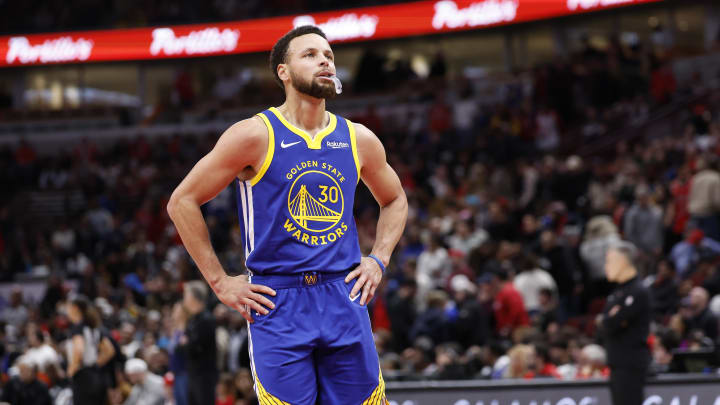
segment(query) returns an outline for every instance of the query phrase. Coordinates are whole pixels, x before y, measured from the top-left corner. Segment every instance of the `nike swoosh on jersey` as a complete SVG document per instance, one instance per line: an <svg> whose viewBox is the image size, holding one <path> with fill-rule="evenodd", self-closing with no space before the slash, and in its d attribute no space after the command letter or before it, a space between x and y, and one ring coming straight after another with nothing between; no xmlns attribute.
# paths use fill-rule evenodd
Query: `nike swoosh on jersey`
<svg viewBox="0 0 720 405"><path fill-rule="evenodd" d="M361 294L359 293L353 298L352 299L349 295L348 297L351 302L352 302L356 301Z"/></svg>
<svg viewBox="0 0 720 405"><path fill-rule="evenodd" d="M291 142L293 143L288 143L286 144L283 139L283 141L281 143L281 147L283 148L287 148L300 143L302 141Z"/></svg>

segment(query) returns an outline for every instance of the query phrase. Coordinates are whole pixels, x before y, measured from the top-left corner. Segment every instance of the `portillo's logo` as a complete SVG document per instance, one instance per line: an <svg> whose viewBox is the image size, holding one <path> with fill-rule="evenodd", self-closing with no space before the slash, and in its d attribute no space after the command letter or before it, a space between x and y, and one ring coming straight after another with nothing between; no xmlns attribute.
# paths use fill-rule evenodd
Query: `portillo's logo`
<svg viewBox="0 0 720 405"><path fill-rule="evenodd" d="M465 8L459 8L455 1L449 0L435 2L434 9L435 12L432 21L432 25L437 31L446 27L452 29L458 28L483 26L514 21L517 15L517 10L519 6L519 0L487 0L476 2Z"/></svg>
<svg viewBox="0 0 720 405"><path fill-rule="evenodd" d="M342 173L335 167L325 162L312 160L300 162L288 171L285 177L291 183L288 194L287 203L289 218L285 220L284 227L286 232L298 241L311 246L319 246L333 243L340 239L347 231L348 227L342 220L344 209L344 196L340 184L346 180Z"/></svg>
<svg viewBox="0 0 720 405"><path fill-rule="evenodd" d="M584 10L597 7L607 7L629 3L632 3L636 0L567 0L567 6L569 10L574 11L578 9Z"/></svg>
<svg viewBox="0 0 720 405"><path fill-rule="evenodd" d="M314 17L307 15L296 16L293 20L293 27L296 28L300 26L311 25L316 25L326 34L328 41L356 39L361 38L371 38L375 33L380 18L376 15L363 14L359 16L354 13L348 13L336 18L331 18L327 21L323 23L316 23Z"/></svg>
<svg viewBox="0 0 720 405"><path fill-rule="evenodd" d="M234 51L237 47L240 34L239 30L233 30L226 28L221 30L216 27L211 27L200 30L191 31L189 34L182 36L176 36L175 31L171 28L157 28L152 31L152 42L150 46L150 52L154 57L162 53L169 56L184 54L189 55L214 53L223 52L229 53Z"/></svg>
<svg viewBox="0 0 720 405"><path fill-rule="evenodd" d="M6 63L11 64L16 61L25 64L63 62L84 61L88 60L91 56L94 44L92 40L81 38L74 40L71 36L66 36L45 40L42 44L32 45L27 37L22 36L20 37L11 37L8 41L8 50L6 54Z"/></svg>

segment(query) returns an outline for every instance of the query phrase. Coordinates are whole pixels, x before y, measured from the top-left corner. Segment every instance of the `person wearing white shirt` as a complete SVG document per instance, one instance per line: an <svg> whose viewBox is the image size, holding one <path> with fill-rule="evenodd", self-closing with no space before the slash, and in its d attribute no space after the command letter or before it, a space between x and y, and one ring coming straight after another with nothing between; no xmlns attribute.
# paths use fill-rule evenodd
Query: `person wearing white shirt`
<svg viewBox="0 0 720 405"><path fill-rule="evenodd" d="M125 365L125 371L133 387L130 394L123 405L163 405L166 400L163 378L148 371L146 362L141 359L134 358L127 361Z"/></svg>

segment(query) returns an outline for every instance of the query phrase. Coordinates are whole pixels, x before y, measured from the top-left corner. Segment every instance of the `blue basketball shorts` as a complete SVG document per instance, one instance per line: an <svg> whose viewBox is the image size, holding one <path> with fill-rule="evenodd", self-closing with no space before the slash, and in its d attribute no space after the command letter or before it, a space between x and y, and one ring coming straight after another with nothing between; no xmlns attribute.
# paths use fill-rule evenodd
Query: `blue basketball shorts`
<svg viewBox="0 0 720 405"><path fill-rule="evenodd" d="M249 325L249 347L256 392L261 405L310 405L321 404L344 405L386 405L385 390L371 328L367 307L359 304L360 297L350 298L350 293L356 279L347 284L343 281L348 272L336 273L306 273L294 275L250 276L250 283L269 286L276 291L276 297L267 296L276 306L266 315L251 311L254 322Z"/></svg>

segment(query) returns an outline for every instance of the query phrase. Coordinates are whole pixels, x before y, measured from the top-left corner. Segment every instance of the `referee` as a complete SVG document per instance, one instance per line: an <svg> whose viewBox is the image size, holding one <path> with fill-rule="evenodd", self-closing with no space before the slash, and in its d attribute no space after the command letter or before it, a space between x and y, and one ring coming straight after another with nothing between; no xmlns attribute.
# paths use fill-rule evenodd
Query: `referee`
<svg viewBox="0 0 720 405"><path fill-rule="evenodd" d="M606 255L605 270L608 281L616 283L616 288L609 297L599 320L604 334L608 357L608 363L611 369L610 388L613 405L642 405L644 398L644 390L645 380L650 360L650 354L647 342L650 325L651 309L649 292L642 284L636 271L637 250L633 244L625 241L620 241L609 247Z"/></svg>

